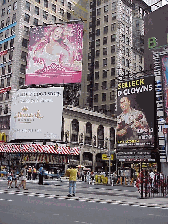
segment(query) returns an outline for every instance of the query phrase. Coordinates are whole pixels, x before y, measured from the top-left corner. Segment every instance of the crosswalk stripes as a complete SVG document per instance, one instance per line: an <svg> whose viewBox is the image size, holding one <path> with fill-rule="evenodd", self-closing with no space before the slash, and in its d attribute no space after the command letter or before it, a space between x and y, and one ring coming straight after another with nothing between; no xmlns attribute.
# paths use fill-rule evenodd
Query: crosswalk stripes
<svg viewBox="0 0 169 224"><path fill-rule="evenodd" d="M101 199L81 197L71 197L71 198L67 196L61 195L55 195L45 194L37 192L36 193L32 192L26 192L16 191L0 190L0 194L4 193L9 194L24 195L30 197L39 197L43 198L54 199L54 198L60 200L69 200L71 201L76 200L82 202L92 202L104 204L109 203L107 204L118 205L127 206L140 207L144 208L145 207L163 209L168 209L168 206L155 204L149 204L136 202L132 202L112 200ZM5 199L1 199L0 197L0 200L4 200Z"/></svg>

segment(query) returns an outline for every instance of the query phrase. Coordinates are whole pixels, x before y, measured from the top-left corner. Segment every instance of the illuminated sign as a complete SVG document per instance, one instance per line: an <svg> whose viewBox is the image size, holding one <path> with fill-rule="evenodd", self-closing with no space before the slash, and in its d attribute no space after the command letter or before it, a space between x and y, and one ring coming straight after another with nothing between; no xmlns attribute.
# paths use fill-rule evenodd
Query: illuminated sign
<svg viewBox="0 0 169 224"><path fill-rule="evenodd" d="M109 156L106 154L102 154L102 160L109 160ZM114 160L114 154L111 154L111 160Z"/></svg>

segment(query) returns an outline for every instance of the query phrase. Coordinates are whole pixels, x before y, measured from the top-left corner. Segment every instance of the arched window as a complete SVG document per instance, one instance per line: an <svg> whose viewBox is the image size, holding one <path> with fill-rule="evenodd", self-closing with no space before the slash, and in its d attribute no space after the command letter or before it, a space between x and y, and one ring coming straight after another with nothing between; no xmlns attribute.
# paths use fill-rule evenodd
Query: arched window
<svg viewBox="0 0 169 224"><path fill-rule="evenodd" d="M92 143L92 124L89 122L87 122L86 125L85 141L85 144L87 144L91 145Z"/></svg>
<svg viewBox="0 0 169 224"><path fill-rule="evenodd" d="M78 137L79 127L79 123L77 119L73 119L72 122L72 131L71 142L78 142Z"/></svg>
<svg viewBox="0 0 169 224"><path fill-rule="evenodd" d="M98 143L98 147L103 148L104 146L104 129L103 125L99 125L98 129L97 130L97 135Z"/></svg>
<svg viewBox="0 0 169 224"><path fill-rule="evenodd" d="M114 149L115 139L115 131L113 127L111 127L110 130L110 150L113 150Z"/></svg>

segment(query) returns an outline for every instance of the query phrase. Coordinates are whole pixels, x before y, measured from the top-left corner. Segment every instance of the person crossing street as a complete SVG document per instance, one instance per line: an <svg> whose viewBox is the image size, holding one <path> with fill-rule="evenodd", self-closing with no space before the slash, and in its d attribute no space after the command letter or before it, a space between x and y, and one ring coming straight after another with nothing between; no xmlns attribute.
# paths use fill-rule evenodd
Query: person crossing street
<svg viewBox="0 0 169 224"><path fill-rule="evenodd" d="M66 196L70 197L75 196L76 192L76 186L77 174L78 170L76 169L76 165L71 165L71 168L69 169L67 169L66 174L67 177L68 175L69 179L69 194ZM72 191L73 189L73 193L72 195Z"/></svg>

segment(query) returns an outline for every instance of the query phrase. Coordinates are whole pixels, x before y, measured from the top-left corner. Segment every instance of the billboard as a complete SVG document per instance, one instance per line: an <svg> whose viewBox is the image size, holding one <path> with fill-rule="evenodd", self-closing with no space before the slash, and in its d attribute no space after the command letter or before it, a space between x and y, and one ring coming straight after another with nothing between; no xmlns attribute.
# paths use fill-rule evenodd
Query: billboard
<svg viewBox="0 0 169 224"><path fill-rule="evenodd" d="M60 140L61 138L62 117L63 103L63 87L52 87L50 88L37 88L21 89L15 92L12 97L11 111L10 130L9 140L22 139L47 139Z"/></svg>
<svg viewBox="0 0 169 224"><path fill-rule="evenodd" d="M154 76L149 76L151 77L140 78L124 82L118 83L117 96L117 116L116 139L116 147L144 147L144 146L148 147L152 147L154 144L154 116L155 112L154 107Z"/></svg>
<svg viewBox="0 0 169 224"><path fill-rule="evenodd" d="M163 87L164 103L165 113L165 117L168 118L168 55L165 55L161 57L162 63L162 73Z"/></svg>
<svg viewBox="0 0 169 224"><path fill-rule="evenodd" d="M26 76L26 85L35 84L49 84L72 83L81 83L82 67L83 33L83 24L59 24L57 25L51 25L44 27L38 27L30 29L30 37L29 41L28 54Z"/></svg>

